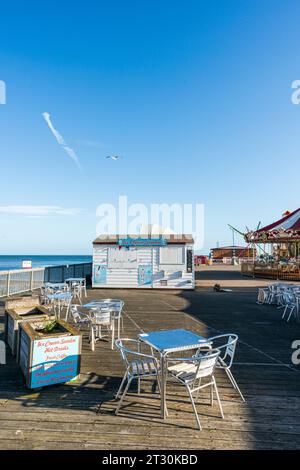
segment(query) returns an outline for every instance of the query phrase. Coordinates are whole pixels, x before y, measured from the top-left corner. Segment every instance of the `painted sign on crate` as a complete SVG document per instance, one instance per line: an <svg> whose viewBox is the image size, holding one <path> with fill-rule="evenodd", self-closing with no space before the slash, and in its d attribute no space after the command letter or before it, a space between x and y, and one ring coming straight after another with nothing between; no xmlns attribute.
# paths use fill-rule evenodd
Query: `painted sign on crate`
<svg viewBox="0 0 300 470"><path fill-rule="evenodd" d="M59 383L67 382L75 379L79 373L80 347L81 336L60 336L47 339L35 340L33 343L31 374L31 379L30 388L42 387Z"/></svg>
<svg viewBox="0 0 300 470"><path fill-rule="evenodd" d="M93 285L101 285L106 284L107 280L107 266L105 265L101 265L98 264L94 265L93 281Z"/></svg>
<svg viewBox="0 0 300 470"><path fill-rule="evenodd" d="M138 270L138 285L148 285L152 283L152 266L150 265L139 265Z"/></svg>

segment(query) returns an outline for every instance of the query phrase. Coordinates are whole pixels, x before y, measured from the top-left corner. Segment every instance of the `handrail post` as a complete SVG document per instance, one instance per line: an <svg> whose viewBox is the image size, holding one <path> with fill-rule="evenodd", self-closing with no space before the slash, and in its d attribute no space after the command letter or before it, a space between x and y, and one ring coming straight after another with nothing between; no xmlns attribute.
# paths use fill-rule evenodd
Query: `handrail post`
<svg viewBox="0 0 300 470"><path fill-rule="evenodd" d="M30 291L34 290L33 289L33 276L34 272L35 271L31 270L30 279Z"/></svg>
<svg viewBox="0 0 300 470"><path fill-rule="evenodd" d="M10 271L8 271L7 278L7 290L6 288L7 294L7 298L10 294Z"/></svg>

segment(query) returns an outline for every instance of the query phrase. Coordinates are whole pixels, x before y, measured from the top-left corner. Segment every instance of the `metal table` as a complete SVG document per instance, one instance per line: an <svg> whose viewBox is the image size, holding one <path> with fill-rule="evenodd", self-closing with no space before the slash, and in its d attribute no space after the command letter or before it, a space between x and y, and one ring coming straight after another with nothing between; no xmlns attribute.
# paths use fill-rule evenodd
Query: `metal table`
<svg viewBox="0 0 300 470"><path fill-rule="evenodd" d="M167 355L173 352L200 348L198 346L209 345L208 340L205 338L190 331L182 329L177 329L173 330L168 330L156 332L144 333L139 335L139 339L160 353L161 374L161 415L164 420L166 417L166 375L167 371L166 366L166 361Z"/></svg>

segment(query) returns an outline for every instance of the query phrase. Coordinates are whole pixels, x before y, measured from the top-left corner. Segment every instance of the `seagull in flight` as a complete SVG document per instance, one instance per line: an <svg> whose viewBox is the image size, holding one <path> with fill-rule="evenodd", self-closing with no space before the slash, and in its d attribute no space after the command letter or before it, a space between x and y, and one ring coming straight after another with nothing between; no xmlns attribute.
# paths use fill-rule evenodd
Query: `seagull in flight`
<svg viewBox="0 0 300 470"><path fill-rule="evenodd" d="M107 158L105 159L110 159L116 161L122 158L121 156L117 155L110 155L105 157Z"/></svg>

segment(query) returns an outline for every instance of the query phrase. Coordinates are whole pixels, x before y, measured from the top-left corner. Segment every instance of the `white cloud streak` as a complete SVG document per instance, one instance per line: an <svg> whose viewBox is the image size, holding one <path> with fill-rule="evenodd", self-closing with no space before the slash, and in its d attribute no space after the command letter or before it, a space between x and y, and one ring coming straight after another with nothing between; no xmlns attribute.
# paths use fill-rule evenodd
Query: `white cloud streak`
<svg viewBox="0 0 300 470"><path fill-rule="evenodd" d="M48 112L47 112L42 113L42 114L48 126L55 138L57 142L65 151L69 156L75 163L80 170L82 168L81 167L78 156L72 148L68 146L61 134L58 131L53 125Z"/></svg>
<svg viewBox="0 0 300 470"><path fill-rule="evenodd" d="M36 205L10 205L8 206L0 206L0 214L4 214L21 215L29 217L38 217L61 216L74 216L80 214L80 209L76 208L64 208L60 206Z"/></svg>

